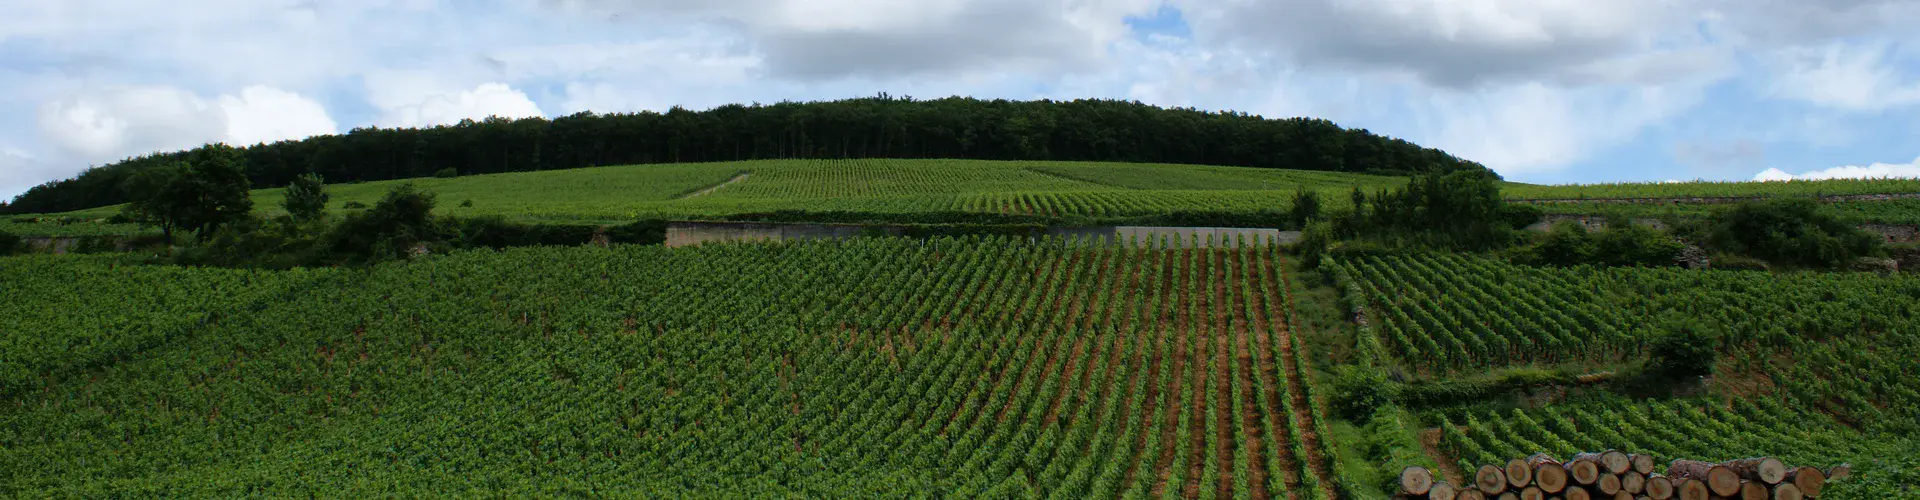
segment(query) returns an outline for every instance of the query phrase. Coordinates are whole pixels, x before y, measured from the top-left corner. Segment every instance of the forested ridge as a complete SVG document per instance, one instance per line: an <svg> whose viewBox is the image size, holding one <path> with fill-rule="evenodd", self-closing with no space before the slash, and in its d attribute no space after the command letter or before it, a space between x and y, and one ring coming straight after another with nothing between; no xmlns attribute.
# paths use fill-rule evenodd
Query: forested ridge
<svg viewBox="0 0 1920 500"><path fill-rule="evenodd" d="M1161 107L1119 100L1015 101L955 97L931 100L882 96L822 102L727 105L700 112L676 107L664 113L577 114L556 118L490 119L429 128L357 128L348 133L243 147L247 175L255 188L281 187L303 173L317 173L333 183L426 177L450 168L462 175L628 164L697 162L784 158L936 158L1176 163L1398 174L1432 171L1485 170L1483 166L1440 151L1358 129L1345 129L1328 120L1304 118L1270 119L1244 113ZM188 152L167 152L133 158L87 170L75 178L39 185L0 208L5 213L54 213L127 202L121 185L134 171L184 160Z"/></svg>

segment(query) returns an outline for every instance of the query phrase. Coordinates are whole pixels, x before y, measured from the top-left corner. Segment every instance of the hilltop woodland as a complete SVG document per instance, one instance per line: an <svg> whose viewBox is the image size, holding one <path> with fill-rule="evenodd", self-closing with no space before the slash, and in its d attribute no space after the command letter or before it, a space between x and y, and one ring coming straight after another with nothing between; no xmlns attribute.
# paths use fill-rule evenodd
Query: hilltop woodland
<svg viewBox="0 0 1920 500"><path fill-rule="evenodd" d="M1920 363L1920 277L1878 265L1900 249L1859 228L1814 186L1654 186L1664 193L1765 192L1771 195L1693 208L1648 225L1626 210L1597 227L1567 221L1533 232L1551 207L1513 199L1497 174L1442 153L1313 120L1272 120L1106 101L1032 102L883 99L477 123L422 130L376 130L247 148L213 145L106 166L21 196L10 211L65 211L75 231L146 231L132 252L52 256L3 231L0 266L0 496L187 497L536 496L956 498L1785 498L1920 498ZM664 246L665 216L868 222L876 214L916 222L909 236ZM1038 236L1059 221L1219 221L1303 231L1292 245L1250 235L1116 242ZM834 157L474 175L611 163L759 158ZM1849 194L1901 194L1911 183L1842 184ZM840 156L1017 158L1037 161L844 159ZM1127 164L1116 160L1200 162L1281 169ZM0 220L0 229L68 224Z"/></svg>

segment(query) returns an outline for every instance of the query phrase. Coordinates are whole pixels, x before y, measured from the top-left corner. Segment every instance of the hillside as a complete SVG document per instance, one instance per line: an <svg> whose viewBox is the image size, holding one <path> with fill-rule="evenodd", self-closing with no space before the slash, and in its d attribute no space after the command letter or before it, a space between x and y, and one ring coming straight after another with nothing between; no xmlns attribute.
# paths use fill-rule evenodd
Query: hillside
<svg viewBox="0 0 1920 500"><path fill-rule="evenodd" d="M558 170L609 165L739 161L761 159L963 159L1201 164L1339 172L1405 174L1420 172L1485 171L1483 166L1437 150L1314 118L1271 119L1243 113L1172 109L1116 100L1016 101L959 98L924 100L882 97L801 103L729 105L698 112L676 107L665 113L607 114L582 113L558 118L497 119L428 128L359 128L348 133L251 146L240 151L253 188L282 187L301 174L317 173L336 183L429 177L446 170L472 174ZM57 213L119 204L128 200L122 185L133 173L194 158L195 151L162 152L90 169L75 177L38 186L0 207L0 213Z"/></svg>
<svg viewBox="0 0 1920 500"><path fill-rule="evenodd" d="M1920 289L1917 279L1812 274L1780 282L1751 271L1546 271L1454 256L1329 261L1333 290L1270 245L1216 250L1117 247L978 237L958 239L880 239L668 248L631 246L466 251L366 269L242 271L140 265L120 257L33 256L0 258L1 330L0 490L54 495L163 494L188 496L559 495L898 497L938 490L962 496L1377 498L1406 462L1458 470L1516 454L1620 448L1671 458L1722 459L1766 452L1821 465L1856 463L1863 481L1888 473L1868 466L1908 445L1920 400L1908 378L1920 336L1912 327ZM1334 405L1342 366L1404 367L1409 382L1438 376L1466 382L1514 365L1601 366L1640 358L1647 310L1681 306L1676 311L1727 331L1720 353L1729 369L1700 395L1659 401L1588 397L1525 410L1456 408L1402 398L1403 409L1353 423ZM1358 329L1325 321L1334 302L1352 303L1370 321ZM1413 445L1437 431L1437 448Z"/></svg>
<svg viewBox="0 0 1920 500"><path fill-rule="evenodd" d="M1340 203L1354 186L1371 191L1403 185L1406 178L1345 173L1188 165L958 160L766 160L742 162L627 166L329 185L333 210L344 210L351 204L370 206L395 185L408 181L439 196L438 213L460 217L500 217L523 222L570 224L609 224L641 219L717 219L787 211L833 213L842 220L877 220L899 222L995 221L1000 220L1062 224L1139 220L1184 213L1245 215L1251 223L1264 215L1287 210L1297 189L1323 191L1329 203ZM20 225L13 229L20 234L57 235L110 231L97 225ZM281 214L282 188L253 191L255 212L266 217ZM81 220L107 219L118 213L118 205L56 215Z"/></svg>
<svg viewBox="0 0 1920 500"><path fill-rule="evenodd" d="M1346 207L1353 187L1371 193L1404 185L1407 178L1349 173L1193 165L1084 162L953 160L759 160L755 161L622 166L336 184L329 186L333 211L371 205L394 186L410 182L439 196L438 213L459 217L498 217L517 222L556 224L617 224L639 219L701 220L769 218L780 212L806 212L814 215L781 215L786 220L835 220L849 222L1028 222L1059 225L1110 223L1232 225L1270 225L1278 223L1273 213L1289 210L1297 189L1318 191L1327 207ZM1706 216L1719 201L1778 196L1826 196L1842 216L1855 223L1920 224L1916 180L1891 179L1780 182L1616 184L1545 186L1504 183L1503 197L1533 204L1552 214L1619 214L1637 217ZM31 224L23 221L47 218L78 222L106 220L120 212L117 205L52 215L0 218L0 231L33 236L139 235L153 230L129 224ZM269 217L281 214L282 188L253 190L255 213Z"/></svg>

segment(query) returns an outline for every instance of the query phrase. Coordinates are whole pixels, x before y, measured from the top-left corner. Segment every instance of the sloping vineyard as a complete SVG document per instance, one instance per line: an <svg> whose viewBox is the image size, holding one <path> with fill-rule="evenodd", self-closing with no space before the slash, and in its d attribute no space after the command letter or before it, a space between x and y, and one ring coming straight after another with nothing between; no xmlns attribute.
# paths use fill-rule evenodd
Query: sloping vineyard
<svg viewBox="0 0 1920 500"><path fill-rule="evenodd" d="M1718 462L1754 456L1772 456L1788 463L1824 464L1861 463L1888 453L1887 443L1845 426L1820 413L1807 411L1794 403L1773 398L1727 400L1614 401L1557 405L1533 410L1473 411L1439 417L1442 433L1442 449L1457 460L1462 470L1472 471L1482 465L1504 464L1512 459L1542 452L1563 457L1590 450L1617 449L1649 454L1661 465L1680 458Z"/></svg>
<svg viewBox="0 0 1920 500"><path fill-rule="evenodd" d="M971 239L874 239L696 247L536 248L466 252L366 270L328 269L276 278L218 270L128 267L79 272L54 259L3 259L9 294L29 293L39 304L88 308L111 318L116 299L63 299L60 291L113 289L111 280L161 272L188 290L227 289L234 280L267 279L221 299L161 291L185 326L102 356L9 343L5 365L31 359L35 389L6 397L0 417L0 490L62 496L152 495L273 496L563 495L876 497L948 492L956 496L1332 498L1317 407L1303 380L1298 340L1287 329L1291 300L1277 249L1260 244L1213 250L1083 245L1075 242ZM118 319L59 322L72 338L109 339L131 333ZM60 307L5 309L9 328L60 320ZM127 301L153 300L142 289L124 288ZM102 359L72 370L45 368Z"/></svg>
<svg viewBox="0 0 1920 500"><path fill-rule="evenodd" d="M1897 373L1920 368L1920 278L1837 273L1768 274L1758 272L1623 268L1536 268L1465 255L1430 254L1426 255L1352 258L1328 263L1350 299L1364 303L1370 312L1371 340L1404 365L1433 373L1468 373L1514 364L1576 362L1597 363L1627 359L1640 354L1646 337L1667 318L1685 318L1722 333L1716 348L1726 352L1738 371L1760 374L1764 388L1797 391L1805 400L1865 420L1887 415L1885 407L1858 399L1891 398L1892 407L1909 415L1920 401ZM1846 373L1848 379L1826 384L1825 377L1794 376L1808 373Z"/></svg>

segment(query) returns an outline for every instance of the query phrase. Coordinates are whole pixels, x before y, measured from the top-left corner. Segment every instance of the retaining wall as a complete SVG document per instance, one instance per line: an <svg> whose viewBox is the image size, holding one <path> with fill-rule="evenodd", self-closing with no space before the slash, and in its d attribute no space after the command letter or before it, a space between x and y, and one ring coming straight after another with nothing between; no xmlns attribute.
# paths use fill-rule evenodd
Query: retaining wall
<svg viewBox="0 0 1920 500"><path fill-rule="evenodd" d="M782 240L833 239L866 236L900 236L911 234L910 228L903 226L736 222L672 222L667 227L665 245L669 247L681 247L713 242ZM1155 227L1143 226L1096 226L1092 227L1052 227L1037 231L1034 235L1094 240L1147 242L1156 240L1174 244L1203 247L1232 242L1235 237L1251 242L1266 242L1288 245L1298 242L1301 237L1300 231L1282 231L1266 228Z"/></svg>

